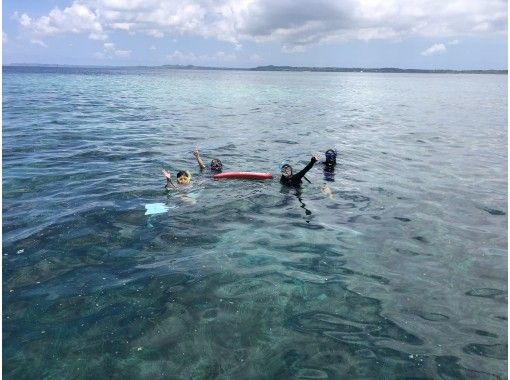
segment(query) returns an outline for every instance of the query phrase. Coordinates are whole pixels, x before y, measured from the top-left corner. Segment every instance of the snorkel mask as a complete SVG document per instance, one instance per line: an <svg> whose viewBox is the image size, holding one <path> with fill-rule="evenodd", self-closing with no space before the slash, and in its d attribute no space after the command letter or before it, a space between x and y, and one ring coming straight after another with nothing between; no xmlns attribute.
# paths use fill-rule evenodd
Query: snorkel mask
<svg viewBox="0 0 510 380"><path fill-rule="evenodd" d="M325 152L326 161L324 162L328 165L332 165L331 166L336 164L336 157L337 155L335 150L331 149L330 149Z"/></svg>
<svg viewBox="0 0 510 380"><path fill-rule="evenodd" d="M292 167L288 164L283 164L281 168L281 172L282 176L287 177L293 176L292 175Z"/></svg>
<svg viewBox="0 0 510 380"><path fill-rule="evenodd" d="M177 183L181 185L186 185L190 183L191 179L191 174L187 171L179 171L177 174Z"/></svg>
<svg viewBox="0 0 510 380"><path fill-rule="evenodd" d="M219 172L223 171L222 170L222 164L220 160L218 159L213 159L210 166L212 171Z"/></svg>

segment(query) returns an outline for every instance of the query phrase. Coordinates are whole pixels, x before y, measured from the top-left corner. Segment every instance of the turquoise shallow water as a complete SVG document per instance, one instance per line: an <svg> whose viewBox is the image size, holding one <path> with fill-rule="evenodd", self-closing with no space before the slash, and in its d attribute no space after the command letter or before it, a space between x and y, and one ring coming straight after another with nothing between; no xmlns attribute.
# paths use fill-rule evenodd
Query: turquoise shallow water
<svg viewBox="0 0 510 380"><path fill-rule="evenodd" d="M4 378L291 378L295 379L382 378L507 378L507 76L477 75L246 72L145 69L63 69L3 67L3 369ZM285 160L297 169L305 165L314 152L336 147L339 153L330 199L320 191L325 179L320 164L311 170L300 194L282 187L278 181L213 181L207 173L200 174L191 152L198 145L206 162L218 156L227 170L273 171ZM183 194L165 193L161 168L192 170L194 185ZM169 208L164 214L145 215L145 204L162 203Z"/></svg>

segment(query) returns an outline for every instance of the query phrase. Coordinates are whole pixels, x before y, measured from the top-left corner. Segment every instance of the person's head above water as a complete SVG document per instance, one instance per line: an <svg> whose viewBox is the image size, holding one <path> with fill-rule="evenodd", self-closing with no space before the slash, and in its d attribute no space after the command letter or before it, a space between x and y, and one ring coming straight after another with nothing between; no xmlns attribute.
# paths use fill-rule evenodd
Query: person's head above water
<svg viewBox="0 0 510 380"><path fill-rule="evenodd" d="M177 183L181 185L185 185L190 183L191 179L191 173L190 175L189 171L179 171L177 174Z"/></svg>
<svg viewBox="0 0 510 380"><path fill-rule="evenodd" d="M211 170L217 172L221 172L222 170L222 164L220 160L218 159L213 159L211 162L210 166Z"/></svg>
<svg viewBox="0 0 510 380"><path fill-rule="evenodd" d="M325 152L325 159L326 157L325 164L331 166L337 165L336 164L336 158L337 154L335 150L334 149L330 149Z"/></svg>
<svg viewBox="0 0 510 380"><path fill-rule="evenodd" d="M281 173L283 177L287 178L291 177L293 173L292 171L292 167L288 164L284 164L281 168Z"/></svg>

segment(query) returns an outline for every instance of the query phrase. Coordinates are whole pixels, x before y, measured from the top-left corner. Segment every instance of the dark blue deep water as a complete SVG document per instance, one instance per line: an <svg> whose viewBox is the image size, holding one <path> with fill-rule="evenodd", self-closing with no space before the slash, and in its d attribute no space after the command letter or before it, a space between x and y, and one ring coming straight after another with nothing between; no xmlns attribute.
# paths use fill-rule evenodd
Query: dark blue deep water
<svg viewBox="0 0 510 380"><path fill-rule="evenodd" d="M154 69L63 69L3 67L3 318L3 374L5 379L248 379L494 379L507 377L507 75L468 75L198 71ZM213 181L208 172L200 173L191 151L198 146L206 163L216 156L223 161L224 169L277 172L284 161L300 170L314 153L335 147L340 154L328 197L321 189L326 181L321 164L313 167L299 192L281 186L277 178L270 181ZM161 169L192 171L193 185L181 192L165 193ZM169 209L161 214L145 215L145 204L164 203Z"/></svg>

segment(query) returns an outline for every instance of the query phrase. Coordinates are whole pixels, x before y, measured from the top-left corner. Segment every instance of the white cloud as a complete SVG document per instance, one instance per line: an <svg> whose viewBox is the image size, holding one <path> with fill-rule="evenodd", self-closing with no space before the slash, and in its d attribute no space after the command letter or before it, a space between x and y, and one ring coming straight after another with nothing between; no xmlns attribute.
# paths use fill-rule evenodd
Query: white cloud
<svg viewBox="0 0 510 380"><path fill-rule="evenodd" d="M152 50L156 50L156 48L153 44L152 47L151 45L149 49Z"/></svg>
<svg viewBox="0 0 510 380"><path fill-rule="evenodd" d="M182 64L187 63L185 64L196 62L197 60L197 56L193 53L183 53L178 50L176 50L172 53L167 55L166 59L172 63L178 63Z"/></svg>
<svg viewBox="0 0 510 380"><path fill-rule="evenodd" d="M222 51L219 52L215 54L216 59L224 61L232 61L237 59L237 57L235 53L226 53Z"/></svg>
<svg viewBox="0 0 510 380"><path fill-rule="evenodd" d="M164 33L160 31L155 29L150 29L152 30L148 30L147 33L148 35L157 38L162 38L164 37Z"/></svg>
<svg viewBox="0 0 510 380"><path fill-rule="evenodd" d="M27 14L23 14L19 17L19 21L22 26L27 27L31 24L31 19Z"/></svg>
<svg viewBox="0 0 510 380"><path fill-rule="evenodd" d="M166 58L171 64L220 64L228 62L232 62L236 60L237 56L232 53L226 53L222 51L219 51L213 54L206 54L198 55L192 52L183 52L176 50L172 53L167 55Z"/></svg>
<svg viewBox="0 0 510 380"><path fill-rule="evenodd" d="M47 45L47 44L40 40L34 39L33 38L30 42L33 44L40 45L38 46L45 47L46 49Z"/></svg>
<svg viewBox="0 0 510 380"><path fill-rule="evenodd" d="M507 2L500 0L346 0L341 2L337 0L220 0L180 0L176 1L152 0L77 0L61 10L57 6L46 15L36 18L24 13L20 17L16 12L15 17L31 36L39 40L60 33L87 33L91 39L105 39L110 32L140 33L159 38L165 36L195 35L229 42L240 48L242 40L281 42L287 51L298 51L306 45L339 41L384 39L399 40L411 37L446 38L494 33L507 34Z"/></svg>
<svg viewBox="0 0 510 380"><path fill-rule="evenodd" d="M115 56L116 56L120 58L129 58L131 55L132 51L130 50L117 50L114 52Z"/></svg>
<svg viewBox="0 0 510 380"><path fill-rule="evenodd" d="M461 42L457 39L455 39L450 41L446 44L451 45L457 45Z"/></svg>
<svg viewBox="0 0 510 380"><path fill-rule="evenodd" d="M2 32L2 40L3 44L6 44L8 41L8 37L6 33L4 32Z"/></svg>
<svg viewBox="0 0 510 380"><path fill-rule="evenodd" d="M46 37L58 34L69 33L89 33L90 39L103 39L106 37L100 19L96 13L83 4L75 2L71 6L61 10L57 7L50 11L48 15L33 19L25 13L20 16L15 12L14 17L33 37L40 41ZM114 30L113 25L108 28Z"/></svg>
<svg viewBox="0 0 510 380"><path fill-rule="evenodd" d="M118 23L112 23L112 29L122 30L124 31L128 31L136 25L137 24L126 22L120 22Z"/></svg>
<svg viewBox="0 0 510 380"><path fill-rule="evenodd" d="M93 56L99 59L128 58L131 56L132 52L131 50L122 50L116 49L115 44L111 42L107 42L103 44L103 51L101 52L96 52Z"/></svg>
<svg viewBox="0 0 510 380"><path fill-rule="evenodd" d="M421 55L425 56L429 56L438 54L446 52L446 48L444 44L440 43L441 44L435 44L430 47L427 49L421 52Z"/></svg>
<svg viewBox="0 0 510 380"><path fill-rule="evenodd" d="M484 22L479 23L473 27L473 31L482 32L488 31L491 27L491 24L487 22L484 21Z"/></svg>
<svg viewBox="0 0 510 380"><path fill-rule="evenodd" d="M285 53L289 54L298 53L302 53L306 52L306 50L305 46L300 45L292 46L283 45L282 47L282 51Z"/></svg>
<svg viewBox="0 0 510 380"><path fill-rule="evenodd" d="M95 40L99 40L99 41L103 40L107 40L108 38L109 37L105 34L101 33L90 33L89 36L90 39Z"/></svg>

